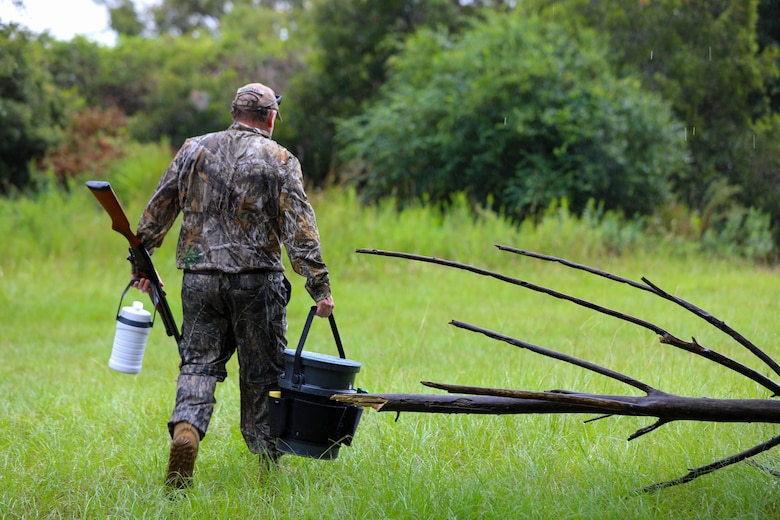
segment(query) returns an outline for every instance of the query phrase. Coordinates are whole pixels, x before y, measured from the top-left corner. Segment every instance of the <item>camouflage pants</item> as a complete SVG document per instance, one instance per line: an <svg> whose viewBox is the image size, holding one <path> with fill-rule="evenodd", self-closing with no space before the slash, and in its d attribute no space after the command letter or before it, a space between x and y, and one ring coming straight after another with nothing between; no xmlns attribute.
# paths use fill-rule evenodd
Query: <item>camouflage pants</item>
<svg viewBox="0 0 780 520"><path fill-rule="evenodd" d="M215 396L216 384L227 377L226 364L235 352L238 357L241 404L241 432L250 451L254 453L266 452L273 456L278 454L268 426L269 406L268 391L277 387L278 379L284 367L283 354L286 344L286 305L289 300L289 284L281 272L262 272L234 274L215 272L202 273L186 271L182 282L183 323L182 337L179 347L181 362L177 384L176 403L169 424L171 433L176 422L186 421L192 424L205 436L216 402Z"/></svg>

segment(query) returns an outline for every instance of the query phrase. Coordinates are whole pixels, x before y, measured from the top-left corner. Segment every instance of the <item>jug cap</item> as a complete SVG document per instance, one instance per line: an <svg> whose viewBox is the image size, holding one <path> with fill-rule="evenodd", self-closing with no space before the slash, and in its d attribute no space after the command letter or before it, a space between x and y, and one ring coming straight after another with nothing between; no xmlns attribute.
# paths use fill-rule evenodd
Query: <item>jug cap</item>
<svg viewBox="0 0 780 520"><path fill-rule="evenodd" d="M140 301L134 301L131 306L123 306L118 317L119 320L135 326L144 326L149 327L152 320L151 317L151 313L143 308L143 303Z"/></svg>

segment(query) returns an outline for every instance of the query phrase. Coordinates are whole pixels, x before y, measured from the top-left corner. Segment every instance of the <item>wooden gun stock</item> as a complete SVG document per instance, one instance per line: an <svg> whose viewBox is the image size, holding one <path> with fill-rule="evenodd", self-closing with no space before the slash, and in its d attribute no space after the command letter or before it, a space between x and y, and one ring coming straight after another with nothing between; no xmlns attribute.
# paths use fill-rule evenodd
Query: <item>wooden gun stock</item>
<svg viewBox="0 0 780 520"><path fill-rule="evenodd" d="M153 265L150 255L140 240L131 229L127 218L110 184L104 181L87 181L86 185L112 219L112 229L123 235L129 241L131 260L142 275L151 281L151 298L155 308L163 320L167 335L175 337L177 344L180 340L181 336L167 301L161 282Z"/></svg>

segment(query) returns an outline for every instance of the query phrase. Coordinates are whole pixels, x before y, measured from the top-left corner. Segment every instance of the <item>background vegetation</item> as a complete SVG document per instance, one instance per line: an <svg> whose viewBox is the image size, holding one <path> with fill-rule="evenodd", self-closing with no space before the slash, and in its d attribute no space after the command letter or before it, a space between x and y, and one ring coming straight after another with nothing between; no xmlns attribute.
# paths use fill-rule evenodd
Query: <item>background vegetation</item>
<svg viewBox="0 0 780 520"><path fill-rule="evenodd" d="M115 327L114 314L128 275L125 240L110 229L110 220L77 177L67 196L55 189L0 204L0 232L8 248L0 260L1 353L0 382L0 510L4 518L552 518L771 518L777 514L776 477L744 463L651 496L630 494L635 489L746 448L777 434L774 425L675 423L629 443L625 438L647 421L618 417L584 424L585 416L458 416L364 412L355 443L331 462L285 457L286 470L259 478L257 460L247 452L238 428L238 387L235 360L218 392L218 406L198 460L195 485L187 495L167 496L162 485L169 439L165 426L174 395L178 356L173 341L154 326L140 375L114 373L107 366ZM354 193L332 188L309 193L317 210L328 263L333 266L337 321L347 355L363 364L356 384L373 392L424 393L420 380L538 390L559 388L608 393L633 391L610 380L448 326L455 318L600 363L684 396L767 398L755 384L693 356L662 345L651 334L557 300L479 276L430 265L355 254L356 246L415 251L478 265L580 296L658 323L681 337L694 335L700 343L763 370L740 346L674 305L606 280L496 251L495 242L560 255L635 279L642 276L714 313L771 353L778 339L776 320L777 271L735 259L721 260L622 229L623 254L614 257L608 244L620 241L612 220L576 219L562 210L549 213L538 225L515 226L487 211L474 219L464 198L445 214L415 205L397 213L392 202L365 209ZM131 220L141 212L156 174L170 160L167 147L147 146L131 150L131 157L115 164L111 180ZM180 321L180 277L173 267L173 241L167 241L155 256L175 314ZM294 294L289 310L291 342L296 342L311 302L299 277L293 276ZM305 348L318 352L336 352L327 325L317 320ZM776 468L778 455L773 450L756 460Z"/></svg>
<svg viewBox="0 0 780 520"><path fill-rule="evenodd" d="M450 319L461 319L609 366L671 392L706 397L767 397L754 385L720 368L658 344L656 337L552 299L444 268L354 254L359 246L415 252L470 263L576 294L645 318L751 365L753 360L737 346L679 309L608 282L496 251L493 244L505 244L570 258L636 279L643 276L714 313L770 352L776 341L777 247L780 242L780 97L778 4L770 0L511 1L213 0L164 0L144 11L128 0L103 0L119 40L109 48L80 37L61 42L0 19L0 231L5 249L0 261L0 391L0 513L9 518L769 518L777 516L776 478L744 463L658 494L634 496L632 490L752 446L776 434L770 425L673 424L628 444L626 437L646 422L622 417L583 424L583 417L497 417L365 413L355 444L330 463L287 457L287 470L260 479L238 431L236 366L220 389L218 409L198 462L195 489L172 500L161 487L169 440L165 427L175 386L177 357L173 343L159 329L152 332L142 373L131 377L107 369L117 299L127 280L126 245L82 183L89 178L109 179L133 221L183 138L227 126L229 103L237 85L259 79L284 94L283 117L274 137L301 157L333 275L339 327L349 356L364 363L358 385L375 392L422 392L421 380L540 390L555 388L626 393L612 382L448 327ZM173 269L173 239L157 252L175 315L180 316L179 276ZM289 314L292 342L311 304L296 277ZM327 332L314 330L309 347L326 353L332 348ZM776 467L772 451L758 461Z"/></svg>
<svg viewBox="0 0 780 520"><path fill-rule="evenodd" d="M780 34L773 17L778 7L770 0L644 0L630 3L587 0L462 1L256 0L192 2L165 0L141 10L130 0L100 0L110 12L112 27L120 34L116 46L102 46L79 37L65 43L0 20L3 76L0 94L3 149L0 154L0 190L7 194L37 188L36 172L50 171L61 180L87 169L104 175L101 150L113 157L122 150L100 138L179 145L186 137L228 125L228 105L237 84L261 79L285 95L284 120L274 136L301 158L308 181L317 186L354 185L361 200L369 202L386 198L401 206L418 201L445 207L462 193L474 210L490 209L517 222L540 217L551 204L564 204L578 217L591 205L649 230L673 210L698 218L695 239L717 236L722 247L744 252L755 260L774 261L780 237L777 179L780 168ZM98 129L84 125L97 115L105 124ZM770 241L755 249L756 233ZM667 221L666 231L676 232L676 223Z"/></svg>
<svg viewBox="0 0 780 520"><path fill-rule="evenodd" d="M631 216L651 214L658 201L667 199L669 179L683 168L685 149L669 107L629 78L615 79L606 58L607 50L589 29L574 35L555 22L532 16L510 16L490 13L458 41L450 41L447 35L425 31L407 41L404 52L393 59L390 79L384 86L379 101L359 116L346 120L338 135L345 141L342 157L357 168L356 179L366 199L394 196L402 201L448 202L457 191L468 193L472 201L520 220L530 215L538 215L556 200L566 199L572 212L581 214L590 200L598 200L606 210L620 210ZM517 56L523 56L522 65L518 67Z"/></svg>

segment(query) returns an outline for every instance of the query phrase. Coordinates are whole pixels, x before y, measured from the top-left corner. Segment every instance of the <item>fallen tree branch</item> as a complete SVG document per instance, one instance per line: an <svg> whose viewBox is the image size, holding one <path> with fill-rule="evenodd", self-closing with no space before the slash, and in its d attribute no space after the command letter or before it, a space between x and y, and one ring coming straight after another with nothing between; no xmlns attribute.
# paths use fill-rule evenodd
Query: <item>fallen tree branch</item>
<svg viewBox="0 0 780 520"><path fill-rule="evenodd" d="M660 391L636 379L593 363L535 345L466 323L453 320L451 324L585 369L616 380L645 392L646 396L622 396L591 394L560 390L543 392L467 386L423 381L422 385L460 395L454 397L413 394L361 394L335 395L332 399L361 406L370 406L379 411L445 413L521 414L526 413L597 413L598 419L618 415L652 417L659 419L653 424L639 429L630 436L630 440L649 433L670 422L679 420L780 423L780 402L768 399L716 399L685 397ZM490 277L555 297L648 329L659 335L661 342L703 357L750 379L771 391L773 396L780 395L780 384L761 373L724 355L702 346L693 337L691 342L683 341L656 324L542 286L469 265L433 257L372 249L357 249L358 253L395 257L443 265ZM780 365L760 349L722 321L696 306L666 292L643 277L644 284L586 266L555 257L497 245L502 250L559 263L644 290L681 306L728 335L745 347L774 371L780 375ZM747 450L704 466L693 469L681 477L642 488L639 492L647 492L689 482L697 477L764 452L780 444L779 436Z"/></svg>
<svg viewBox="0 0 780 520"><path fill-rule="evenodd" d="M618 372L606 368L601 366L569 355L544 348L518 339L503 335L497 332L459 321L454 320L449 323L459 328L481 333L484 335L542 355L548 357L566 362L619 381L643 391L648 394L657 393L661 393L660 391L640 381Z"/></svg>
<svg viewBox="0 0 780 520"><path fill-rule="evenodd" d="M560 299L569 301L576 304L619 319L635 324L652 331L660 336L660 342L671 345L694 354L701 356L749 378L771 391L773 395L780 395L780 385L763 374L747 366L717 352L699 345L695 340L691 342L683 341L657 325L623 313L597 305L591 302L562 293L545 287L480 268L452 261L427 256L405 253L371 249L357 249L356 253L360 253L400 258L442 265L459 269L494 278Z"/></svg>
<svg viewBox="0 0 780 520"><path fill-rule="evenodd" d="M429 394L336 394L330 398L335 401L373 408L379 412L410 412L456 414L477 414L490 415L513 414L558 413L601 413L601 408L579 404L565 403L534 399L520 399L508 397L499 397L488 395L451 395ZM612 396L618 399L632 399L621 396Z"/></svg>
<svg viewBox="0 0 780 520"><path fill-rule="evenodd" d="M454 393L507 397L521 399L531 399L591 407L599 409L599 413L608 413L612 415L643 416L656 417L667 421L678 420L690 420L716 422L746 422L780 423L780 401L765 399L717 399L681 396L659 392L646 396L615 396L569 392L544 392L463 386L424 381L422 385Z"/></svg>
<svg viewBox="0 0 780 520"><path fill-rule="evenodd" d="M650 492L676 485L687 483L698 477L749 458L764 452L780 444L780 435L769 440L754 447L729 457L717 461L707 465L690 470L686 475L667 481L661 482L647 486L636 491L637 493L644 492Z"/></svg>
<svg viewBox="0 0 780 520"><path fill-rule="evenodd" d="M629 396L550 391L543 392L507 389L475 387L423 381L422 385L456 394L466 395L445 396L421 394L336 394L331 398L336 401L371 407L380 412L474 413L477 408L486 407L478 413L490 414L579 413L653 417L666 421L689 420L711 422L744 423L758 422L780 424L780 401L767 399L714 399L663 394L658 396Z"/></svg>

